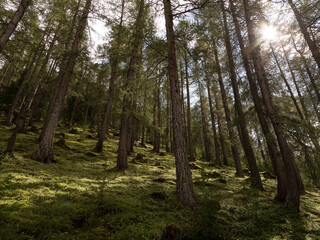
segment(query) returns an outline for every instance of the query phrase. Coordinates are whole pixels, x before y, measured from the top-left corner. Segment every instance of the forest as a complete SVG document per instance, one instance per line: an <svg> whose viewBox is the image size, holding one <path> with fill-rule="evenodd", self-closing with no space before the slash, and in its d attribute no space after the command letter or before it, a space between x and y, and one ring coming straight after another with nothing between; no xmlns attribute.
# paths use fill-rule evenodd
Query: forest
<svg viewBox="0 0 320 240"><path fill-rule="evenodd" d="M320 238L320 1L316 0L25 0L0 0L0 240L21 239L85 239L232 240L315 240Z"/></svg>

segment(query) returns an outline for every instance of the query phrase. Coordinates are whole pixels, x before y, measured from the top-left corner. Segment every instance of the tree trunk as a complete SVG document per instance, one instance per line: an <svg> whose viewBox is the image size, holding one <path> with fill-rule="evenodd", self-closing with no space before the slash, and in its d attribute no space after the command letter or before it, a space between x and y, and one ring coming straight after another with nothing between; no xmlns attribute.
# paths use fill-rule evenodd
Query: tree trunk
<svg viewBox="0 0 320 240"><path fill-rule="evenodd" d="M109 90L106 108L103 120L101 127L99 131L99 138L95 148L95 151L99 153L102 152L105 136L109 129L110 120L110 116L112 111L113 97L114 93L115 83L117 77L118 69L119 56L117 53L112 60L111 71ZM122 4L120 21L119 26L120 27L117 33L116 40L115 38L116 44L116 50L119 48L121 39L121 28L123 23L124 5L125 4L124 0L122 0Z"/></svg>
<svg viewBox="0 0 320 240"><path fill-rule="evenodd" d="M5 124L8 126L12 125L11 124L12 116L20 98L23 91L24 90L27 83L30 78L34 64L38 56L38 51L40 48L40 44L42 43L39 43L38 47L33 56L31 60L28 65L27 65L22 77L22 82L21 82L17 92L12 102L9 110L5 120Z"/></svg>
<svg viewBox="0 0 320 240"><path fill-rule="evenodd" d="M156 101L155 105L157 108L157 117L156 115L157 121L156 120L157 126L158 129L155 132L155 137L154 148L154 152L158 153L160 152L161 136L161 130L160 132L161 124L161 109L160 92L160 88L161 84L160 79L157 81L156 97Z"/></svg>
<svg viewBox="0 0 320 240"><path fill-rule="evenodd" d="M229 134L229 135L231 142L231 147L234 160L236 169L236 176L238 177L242 177L244 176L241 164L238 148L235 142L235 134L233 128L233 126L231 120L230 112L227 101L227 96L224 85L223 81L222 76L221 68L219 60L218 53L215 41L214 39L214 51L215 59L217 67L218 75L218 80L220 87L221 95L227 123Z"/></svg>
<svg viewBox="0 0 320 240"><path fill-rule="evenodd" d="M186 52L185 54L185 67L186 81L187 99L187 129L188 135L187 133L188 139L188 141L189 159L190 162L194 162L195 160L193 143L192 138L192 134L191 127L192 129L191 122L191 113L190 94L190 86L189 82L188 63L188 57Z"/></svg>
<svg viewBox="0 0 320 240"><path fill-rule="evenodd" d="M77 106L80 99L78 96L77 96L75 101L73 107L69 121L68 126L68 128L71 128L73 125L74 120L74 116L76 109Z"/></svg>
<svg viewBox="0 0 320 240"><path fill-rule="evenodd" d="M221 159L220 145L218 139L216 125L216 120L213 108L213 106L211 94L210 81L207 75L208 75L206 71L206 84L208 97L210 113L212 126L214 140L215 152L215 159L218 166L222 166Z"/></svg>
<svg viewBox="0 0 320 240"><path fill-rule="evenodd" d="M204 108L204 97L202 92L202 88L199 79L198 81L198 85L200 100L200 107L201 111L202 127L204 140L205 154L205 158L207 162L210 162L211 160L210 146L210 142L208 136L208 125L206 117L206 112ZM196 62L195 64L197 64Z"/></svg>
<svg viewBox="0 0 320 240"><path fill-rule="evenodd" d="M285 172L283 168L283 164L281 161L279 152L275 141L273 135L270 130L264 114L262 108L258 92L258 88L256 82L252 73L247 52L245 51L245 47L243 39L240 30L240 28L234 7L233 0L230 0L230 6L234 23L235 25L237 37L239 41L240 48L242 57L250 87L250 89L254 104L257 115L264 135L270 155L271 162L274 170L277 176L277 193L275 199L276 201L283 202L286 200L286 191L287 193L286 187L287 185L285 176Z"/></svg>
<svg viewBox="0 0 320 240"><path fill-rule="evenodd" d="M28 7L31 3L31 0L21 0L21 1L17 10L3 32L0 38L0 53L1 53L6 44L9 40L10 37L16 28L21 19L26 11Z"/></svg>
<svg viewBox="0 0 320 240"><path fill-rule="evenodd" d="M280 75L284 81L287 88L289 92L291 98L297 111L300 118L303 119L304 119L304 117L295 97L287 79L281 67L277 57L272 46L270 43L270 48L273 56L276 62L276 64L280 72Z"/></svg>
<svg viewBox="0 0 320 240"><path fill-rule="evenodd" d="M176 173L177 177L176 182L176 188L179 201L184 205L189 206L194 206L196 201L195 199L191 173L188 161L187 152L183 128L183 120L182 105L179 86L177 65L176 56L175 36L173 28L173 17L170 0L163 0L164 6L164 10L166 25L166 31L168 46L168 53L169 75L170 84L171 90L172 112L172 121L174 149L176 166Z"/></svg>
<svg viewBox="0 0 320 240"><path fill-rule="evenodd" d="M217 114L217 118L219 134L221 149L222 150L223 162L224 165L227 166L229 165L228 160L229 152L228 147L224 133L224 128L222 123L222 119L220 115L221 114ZM221 107L217 94L216 90L214 88L213 92L215 100L215 105L218 112L221 112Z"/></svg>
<svg viewBox="0 0 320 240"><path fill-rule="evenodd" d="M295 42L293 38L292 39L292 40L295 50L298 52L302 59L303 63L304 66L311 83L311 85L315 92L317 97L318 103L320 103L320 91L315 80L311 71L306 60L306 59L301 50L298 49Z"/></svg>
<svg viewBox="0 0 320 240"><path fill-rule="evenodd" d="M146 146L145 143L145 126L146 112L146 108L147 94L147 90L148 89L144 88L144 92L143 105L143 120L142 124L141 137L141 147L145 147Z"/></svg>
<svg viewBox="0 0 320 240"><path fill-rule="evenodd" d="M284 169L286 172L287 181L286 183L287 193L286 200L287 204L299 208L300 199L300 195L304 190L302 180L298 169L295 162L293 153L289 147L284 134L281 124L280 120L276 112L270 95L269 88L265 71L262 62L261 58L259 45L257 45L256 37L254 32L253 21L252 23L249 7L248 0L243 0L244 7L245 11L245 17L248 30L249 37L249 41L252 48L251 55L253 59L253 63L255 68L262 95L267 111L267 113L270 119L277 137L282 157L284 164Z"/></svg>
<svg viewBox="0 0 320 240"><path fill-rule="evenodd" d="M74 40L72 44L70 56L69 56L65 67L60 70L59 77L60 86L56 97L53 106L51 114L48 117L47 127L44 127L43 131L44 131L43 137L40 142L38 148L34 154L32 159L45 163L49 163L53 160L51 154L54 135L56 128L58 124L58 119L60 115L68 88L75 64L79 53L79 49L81 41L82 40L87 23L88 16L90 11L91 5L92 0L87 0L81 17L79 21Z"/></svg>
<svg viewBox="0 0 320 240"><path fill-rule="evenodd" d="M87 122L88 115L90 107L89 103L86 107L84 119L84 123L86 124Z"/></svg>
<svg viewBox="0 0 320 240"><path fill-rule="evenodd" d="M223 14L224 29L225 41L227 51L229 68L232 87L234 95L235 105L238 117L239 134L242 140L241 142L246 156L251 174L250 176L251 182L251 186L258 189L262 191L264 190L262 184L260 176L257 165L256 159L251 144L249 135L247 130L247 126L242 106L240 93L235 69L235 65L233 56L232 49L226 15L223 2L221 0L221 6Z"/></svg>
<svg viewBox="0 0 320 240"><path fill-rule="evenodd" d="M292 0L288 0L288 2L290 6L293 11L300 28L305 40L307 43L312 54L312 55L316 62L319 70L320 70L320 52L315 41L312 40L308 31L306 24L303 22L302 17L300 13L294 4Z"/></svg>
<svg viewBox="0 0 320 240"><path fill-rule="evenodd" d="M133 96L132 89L132 85L135 80L136 76L136 66L138 58L139 51L143 40L144 34L143 27L144 29L143 16L144 12L145 4L144 0L141 0L139 10L136 21L135 26L135 34L132 46L131 56L125 86L127 88L127 92L125 94L123 101L123 105L121 117L120 135L118 152L117 161L117 168L120 170L125 170L127 167L127 158L129 146L128 145L128 140L130 140L130 135L131 127L129 126L130 122L130 111L132 108Z"/></svg>

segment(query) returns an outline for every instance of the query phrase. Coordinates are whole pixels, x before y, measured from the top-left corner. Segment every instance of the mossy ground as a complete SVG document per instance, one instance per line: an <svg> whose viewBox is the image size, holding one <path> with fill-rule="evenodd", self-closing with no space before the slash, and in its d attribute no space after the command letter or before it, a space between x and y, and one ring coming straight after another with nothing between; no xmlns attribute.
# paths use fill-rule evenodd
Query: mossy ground
<svg viewBox="0 0 320 240"><path fill-rule="evenodd" d="M94 133L85 128L76 128L72 131L60 127L57 133L64 133L68 150L54 144L54 158L57 163L48 165L33 161L30 157L37 145L36 141L38 133L29 132L18 136L14 158L1 154L0 187L0 239L161 239L290 239L294 240L305 239L320 239L320 196L319 191L308 189L307 193L302 197L300 213L292 212L280 205L272 203L272 198L275 194L275 180L262 178L266 191L260 192L250 188L250 181L246 178L235 178L233 168L227 167L217 168L206 162L197 161L196 164L202 168L192 170L193 178L198 201L197 207L193 209L181 206L177 201L175 195L175 178L174 157L167 153L163 156L153 153L151 146L147 148L135 147L135 153L129 157L129 170L120 173L115 169L118 138L112 136L105 142L103 154L92 154L96 141ZM0 127L0 150L4 150L12 128ZM144 154L147 162L131 162L137 152ZM213 178L212 172L220 173L220 177Z"/></svg>

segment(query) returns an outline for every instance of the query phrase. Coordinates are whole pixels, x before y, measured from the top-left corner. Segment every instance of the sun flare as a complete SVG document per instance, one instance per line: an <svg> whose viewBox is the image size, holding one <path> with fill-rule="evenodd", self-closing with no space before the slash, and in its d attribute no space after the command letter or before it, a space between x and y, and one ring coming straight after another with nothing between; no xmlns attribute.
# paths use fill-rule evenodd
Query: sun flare
<svg viewBox="0 0 320 240"><path fill-rule="evenodd" d="M276 40L276 39L278 36L278 32L276 28L274 26L270 25L263 25L261 29L262 38L267 41L272 41Z"/></svg>

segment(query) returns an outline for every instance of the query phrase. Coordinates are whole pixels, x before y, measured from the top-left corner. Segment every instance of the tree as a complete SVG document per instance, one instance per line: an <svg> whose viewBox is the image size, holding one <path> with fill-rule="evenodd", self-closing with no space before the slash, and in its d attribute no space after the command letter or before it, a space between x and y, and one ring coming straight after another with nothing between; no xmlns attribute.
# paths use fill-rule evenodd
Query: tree
<svg viewBox="0 0 320 240"><path fill-rule="evenodd" d="M170 0L163 0L164 6L164 12L166 24L166 31L168 46L168 61L170 86L171 90L172 112L172 118L174 150L175 155L176 169L176 174L177 178L176 183L176 188L178 196L179 201L184 205L189 206L195 206L195 199L192 181L190 168L188 163L187 152L185 141L183 126L183 121L182 104L181 100L177 66L176 53L175 36L173 28L173 17Z"/></svg>
<svg viewBox="0 0 320 240"><path fill-rule="evenodd" d="M74 68L79 51L80 44L84 34L87 23L87 19L90 11L92 0L86 0L85 6L77 27L77 29L72 45L70 54L66 61L66 65L60 70L58 83L60 83L56 97L52 108L52 112L49 112L50 115L46 118L48 119L47 126L44 126L43 132L43 136L36 151L33 156L34 160L45 163L51 163L53 159L51 153L53 140L58 121L70 81L71 76Z"/></svg>
<svg viewBox="0 0 320 240"><path fill-rule="evenodd" d="M124 86L126 90L125 94L123 98L123 104L121 117L120 136L118 152L117 161L117 168L120 170L125 170L127 167L127 159L128 151L130 148L129 144L131 139L130 132L131 132L130 119L132 117L130 112L133 108L133 99L132 86L134 83L136 76L136 71L139 51L142 46L144 33L144 26L143 22L144 16L145 4L144 0L141 0L140 2L138 14L136 19L135 28L129 65L128 67L127 78Z"/></svg>
<svg viewBox="0 0 320 240"><path fill-rule="evenodd" d="M225 41L227 51L229 68L232 87L234 95L235 106L238 118L238 124L240 129L239 134L241 136L242 144L249 166L251 174L250 178L251 180L251 186L263 191L263 188L256 161L248 133L247 128L246 122L242 106L240 93L235 69L235 65L233 56L228 24L223 2L221 0L221 6L223 14Z"/></svg>
<svg viewBox="0 0 320 240"><path fill-rule="evenodd" d="M32 0L21 0L21 1L15 13L6 27L6 28L3 32L0 38L0 53L1 53L6 44L9 40L10 37L13 33L17 26L27 9L30 4L31 4Z"/></svg>
<svg viewBox="0 0 320 240"><path fill-rule="evenodd" d="M306 25L304 22L300 13L295 5L292 0L288 0L288 2L292 10L293 11L300 28L301 31L304 37L304 38L308 45L313 57L315 60L320 71L320 52L315 41L311 39L311 38Z"/></svg>
<svg viewBox="0 0 320 240"><path fill-rule="evenodd" d="M101 127L99 130L98 138L99 138L95 148L96 152L102 152L103 148L103 144L105 137L106 133L107 133L110 121L110 113L111 115L113 101L115 84L116 79L118 70L119 58L120 47L122 39L122 34L123 28L122 30L123 20L124 10L125 4L124 0L122 0L121 13L121 15L119 25L116 29L116 36L114 40L114 45L115 43L114 49L112 49L110 56L111 66L111 73L109 81L109 89L107 102L104 117L102 122Z"/></svg>
<svg viewBox="0 0 320 240"><path fill-rule="evenodd" d="M286 197L286 183L285 174L278 150L277 149L277 145L274 140L274 138L270 130L263 111L258 91L258 87L255 80L250 66L249 57L245 50L245 46L243 38L241 33L239 23L235 11L233 0L230 0L230 7L236 32L240 47L242 58L250 88L252 97L257 115L264 135L267 143L267 145L272 163L273 168L277 177L278 184L277 187L277 194L275 198L276 200L281 202L285 201Z"/></svg>
<svg viewBox="0 0 320 240"><path fill-rule="evenodd" d="M251 18L251 14L249 5L248 0L243 0L245 15L246 24L248 29L248 33L250 45L252 49L251 54L258 81L262 95L264 103L266 107L267 113L270 119L277 137L277 138L285 168L287 181L286 184L287 191L286 202L287 204L296 208L299 208L300 200L300 196L304 189L301 177L298 169L294 160L294 156L291 149L289 147L282 128L280 118L275 110L273 102L270 95L270 89L263 64L261 60L260 49L256 39L253 23Z"/></svg>

